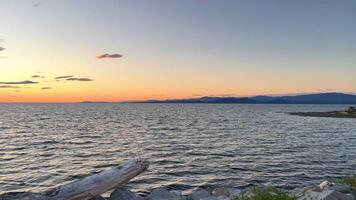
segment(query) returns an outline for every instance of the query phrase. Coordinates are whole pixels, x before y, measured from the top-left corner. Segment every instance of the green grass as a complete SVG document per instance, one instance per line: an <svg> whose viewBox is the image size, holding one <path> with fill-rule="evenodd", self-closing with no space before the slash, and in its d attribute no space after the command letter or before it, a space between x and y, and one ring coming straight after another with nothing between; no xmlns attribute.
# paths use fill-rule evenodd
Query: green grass
<svg viewBox="0 0 356 200"><path fill-rule="evenodd" d="M239 196L233 198L233 200L296 200L296 198L288 196L286 193L281 191L274 188L270 188L262 190L260 189L255 188L253 191L253 195L251 196L250 197L243 194Z"/></svg>
<svg viewBox="0 0 356 200"><path fill-rule="evenodd" d="M356 174L355 174L352 176L343 178L342 181L343 183L351 187L352 189L356 189Z"/></svg>
<svg viewBox="0 0 356 200"><path fill-rule="evenodd" d="M355 198L356 198L356 174L355 174L352 176L346 177L342 179L342 183L343 183L349 186L351 189Z"/></svg>

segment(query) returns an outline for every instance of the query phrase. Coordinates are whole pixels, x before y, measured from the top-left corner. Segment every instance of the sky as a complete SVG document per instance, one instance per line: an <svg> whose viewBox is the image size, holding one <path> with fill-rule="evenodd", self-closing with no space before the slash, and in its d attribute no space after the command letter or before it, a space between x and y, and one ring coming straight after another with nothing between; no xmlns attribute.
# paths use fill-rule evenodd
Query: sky
<svg viewBox="0 0 356 200"><path fill-rule="evenodd" d="M69 102L92 101L116 101L187 98L205 96L242 96L330 92L356 93L356 1L352 0L199 0L21 0L0 0L0 102Z"/></svg>

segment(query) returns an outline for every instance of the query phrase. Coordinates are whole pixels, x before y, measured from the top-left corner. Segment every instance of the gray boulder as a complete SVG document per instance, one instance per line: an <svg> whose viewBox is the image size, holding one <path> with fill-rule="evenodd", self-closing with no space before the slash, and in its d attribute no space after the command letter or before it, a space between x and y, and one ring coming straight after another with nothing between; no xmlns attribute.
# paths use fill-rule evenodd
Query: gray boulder
<svg viewBox="0 0 356 200"><path fill-rule="evenodd" d="M223 187L221 188L217 188L212 191L212 195L216 197L226 197L226 198L230 197L230 193L228 189Z"/></svg>
<svg viewBox="0 0 356 200"><path fill-rule="evenodd" d="M324 182L317 187L310 188L306 190L301 194L303 195L298 196L298 200L355 200L352 193L351 189L347 186L340 184L326 184L324 183L329 183L331 182L324 181ZM325 186L321 187L322 184Z"/></svg>
<svg viewBox="0 0 356 200"><path fill-rule="evenodd" d="M117 189L113 192L111 194L109 199L112 200L140 200L142 199L132 192L128 190L125 188L119 188Z"/></svg>
<svg viewBox="0 0 356 200"><path fill-rule="evenodd" d="M151 194L147 197L151 200L181 200L186 199L182 196L181 192L177 191L173 191L171 192L164 188L158 188L153 190L152 190Z"/></svg>
<svg viewBox="0 0 356 200"><path fill-rule="evenodd" d="M92 200L106 200L106 199L99 195L100 196L97 196L91 199Z"/></svg>
<svg viewBox="0 0 356 200"><path fill-rule="evenodd" d="M15 192L13 193L8 193L1 195L0 196L0 200L54 200L53 198L39 194L27 192Z"/></svg>
<svg viewBox="0 0 356 200"><path fill-rule="evenodd" d="M244 192L240 189L236 188L228 188L228 189L230 196L229 196L231 199L235 197L239 196Z"/></svg>
<svg viewBox="0 0 356 200"><path fill-rule="evenodd" d="M194 200L208 200L208 198L213 198L210 193L206 190L200 189L201 190L194 191L191 195L191 199Z"/></svg>
<svg viewBox="0 0 356 200"><path fill-rule="evenodd" d="M334 190L339 192L347 194L352 193L352 190L349 186L337 183L338 184L333 185L335 186L330 187L330 190Z"/></svg>
<svg viewBox="0 0 356 200"><path fill-rule="evenodd" d="M298 200L354 200L352 194L344 194L340 192L333 190L325 190L321 192L308 190L310 191L306 191L304 195L298 198Z"/></svg>

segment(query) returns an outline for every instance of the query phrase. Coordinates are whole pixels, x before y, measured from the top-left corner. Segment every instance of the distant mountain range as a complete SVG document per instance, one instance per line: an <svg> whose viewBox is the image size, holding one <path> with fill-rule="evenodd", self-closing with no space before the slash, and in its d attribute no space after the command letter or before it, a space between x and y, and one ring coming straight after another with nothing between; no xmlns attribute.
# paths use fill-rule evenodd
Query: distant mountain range
<svg viewBox="0 0 356 200"><path fill-rule="evenodd" d="M310 94L290 96L265 96L243 97L207 97L184 99L160 100L139 101L134 103L200 103L223 104L356 104L356 95L341 93L319 93L317 94Z"/></svg>

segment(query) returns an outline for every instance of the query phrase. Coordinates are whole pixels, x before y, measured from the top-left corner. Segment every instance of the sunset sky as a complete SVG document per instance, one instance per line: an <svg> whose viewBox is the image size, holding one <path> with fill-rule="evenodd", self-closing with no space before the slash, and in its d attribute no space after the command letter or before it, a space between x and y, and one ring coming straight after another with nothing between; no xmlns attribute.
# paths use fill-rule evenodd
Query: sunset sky
<svg viewBox="0 0 356 200"><path fill-rule="evenodd" d="M0 0L0 102L63 102L96 101L116 101L182 98L206 96L248 96L262 94L283 94L329 92L339 92L356 93L356 1L350 0L174 0Z"/></svg>

